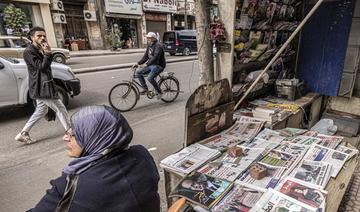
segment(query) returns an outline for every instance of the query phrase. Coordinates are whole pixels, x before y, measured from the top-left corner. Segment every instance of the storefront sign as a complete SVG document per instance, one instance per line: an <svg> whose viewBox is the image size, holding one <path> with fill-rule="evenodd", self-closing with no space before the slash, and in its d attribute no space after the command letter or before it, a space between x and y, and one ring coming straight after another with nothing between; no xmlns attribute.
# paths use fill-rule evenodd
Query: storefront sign
<svg viewBox="0 0 360 212"><path fill-rule="evenodd" d="M112 13L127 14L142 15L142 13L141 0L105 0L105 9L107 13Z"/></svg>
<svg viewBox="0 0 360 212"><path fill-rule="evenodd" d="M176 0L143 0L143 7L144 11L153 11L171 13L176 13L177 9Z"/></svg>

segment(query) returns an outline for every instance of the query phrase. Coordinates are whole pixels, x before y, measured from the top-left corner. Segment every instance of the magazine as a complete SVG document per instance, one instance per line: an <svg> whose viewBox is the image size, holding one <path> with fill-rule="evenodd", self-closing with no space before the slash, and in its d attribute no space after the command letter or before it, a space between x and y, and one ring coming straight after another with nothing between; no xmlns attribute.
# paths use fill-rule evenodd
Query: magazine
<svg viewBox="0 0 360 212"><path fill-rule="evenodd" d="M309 184L302 182L290 177L287 177L279 187L277 190L281 193L289 197L307 205L309 208L313 208L313 210L316 210L321 208L325 205L326 197L326 191L319 189L313 187Z"/></svg>
<svg viewBox="0 0 360 212"><path fill-rule="evenodd" d="M247 142L243 144L242 145L249 148L264 148L268 150L270 150L275 148L280 144L276 142L272 142L262 139L258 138L254 138L251 142Z"/></svg>
<svg viewBox="0 0 360 212"><path fill-rule="evenodd" d="M278 132L279 132L281 136L289 137L293 137L296 136L301 135L308 131L309 130L304 129L294 128L284 128L286 129L278 130Z"/></svg>
<svg viewBox="0 0 360 212"><path fill-rule="evenodd" d="M263 126L263 123L261 122L237 122L225 132L225 135L232 136L237 138L241 138L243 140L250 140L254 138L259 132Z"/></svg>
<svg viewBox="0 0 360 212"><path fill-rule="evenodd" d="M331 136L320 134L319 135L318 133L317 138L320 138L322 140L319 144L328 148L334 149L342 142L343 138L344 137L336 136Z"/></svg>
<svg viewBox="0 0 360 212"><path fill-rule="evenodd" d="M316 212L316 210L312 210L308 208L302 203L291 198L275 190L271 189L269 189L260 199L250 211L251 212L277 212L281 211L288 212Z"/></svg>
<svg viewBox="0 0 360 212"><path fill-rule="evenodd" d="M299 180L299 181L303 181L314 185L314 187L318 187L322 189L324 189L330 178L331 172L331 164L324 162L305 160L303 160L299 166L295 169L291 175L293 177Z"/></svg>
<svg viewBox="0 0 360 212"><path fill-rule="evenodd" d="M280 167L274 167L263 165L261 165L266 167L267 171L267 176L259 180L254 179L250 174L250 170L248 169L240 176L239 181L243 183L251 185L262 191L266 192L267 188L275 188L284 172L285 172L286 168Z"/></svg>
<svg viewBox="0 0 360 212"><path fill-rule="evenodd" d="M263 192L255 188L248 186L242 185L241 183L237 182L225 197L216 205L210 210L213 212L222 212L226 211L239 212L248 212L256 203L261 197L263 194Z"/></svg>
<svg viewBox="0 0 360 212"><path fill-rule="evenodd" d="M190 173L201 166L208 161L217 157L221 155L220 151L209 148L200 144L194 144L189 146L174 154L167 157L160 162L160 166L178 173L182 175L185 175Z"/></svg>
<svg viewBox="0 0 360 212"><path fill-rule="evenodd" d="M332 177L336 177L345 163L347 159L348 155L339 151L328 148L316 144L312 146L304 157L304 159L315 161L321 161L329 163L332 165L332 169L331 174Z"/></svg>
<svg viewBox="0 0 360 212"><path fill-rule="evenodd" d="M293 143L305 145L309 145L321 143L319 142L323 141L319 138L313 137L303 135L299 135L301 136L297 136L292 138L287 138L287 141L289 141Z"/></svg>
<svg viewBox="0 0 360 212"><path fill-rule="evenodd" d="M280 137L280 133L276 131L272 130L265 128L267 129L265 129L259 133L256 137L257 138L263 139L268 141L273 142L279 143L284 140L285 137L281 136Z"/></svg>
<svg viewBox="0 0 360 212"><path fill-rule="evenodd" d="M168 195L171 197L178 197L176 196L184 197L191 202L199 204L208 209L217 203L232 187L232 183L228 181L216 178L211 177L200 173L194 173L194 174L187 176L183 179L180 182L173 191Z"/></svg>
<svg viewBox="0 0 360 212"><path fill-rule="evenodd" d="M336 149L338 151L348 154L348 156L347 160L351 159L351 158L359 153L360 152L356 149L347 147L343 145L339 145Z"/></svg>
<svg viewBox="0 0 360 212"><path fill-rule="evenodd" d="M237 146L235 145L240 144L245 141L235 138L231 136L227 136L223 134L217 134L217 135L210 137L199 142L201 144L212 149L216 149L220 151L225 151L230 147Z"/></svg>

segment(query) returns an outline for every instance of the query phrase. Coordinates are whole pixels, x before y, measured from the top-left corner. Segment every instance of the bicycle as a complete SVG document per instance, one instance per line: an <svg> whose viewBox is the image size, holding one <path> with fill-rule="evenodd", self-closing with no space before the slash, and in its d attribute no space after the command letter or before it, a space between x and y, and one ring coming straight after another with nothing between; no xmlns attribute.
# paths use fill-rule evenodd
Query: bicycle
<svg viewBox="0 0 360 212"><path fill-rule="evenodd" d="M135 107L141 95L140 94L139 88L142 88L141 84L136 80L136 68L132 66L131 70L133 73L129 80L124 80L123 82L119 83L112 87L109 93L108 98L110 105L114 108L122 112L129 111ZM164 71L157 76L158 80L158 85L162 91L162 95L161 100L166 103L174 102L178 96L180 92L180 87L178 79L175 77L173 72L166 72ZM154 88L153 90L147 92L146 96L150 99L153 99L155 96Z"/></svg>

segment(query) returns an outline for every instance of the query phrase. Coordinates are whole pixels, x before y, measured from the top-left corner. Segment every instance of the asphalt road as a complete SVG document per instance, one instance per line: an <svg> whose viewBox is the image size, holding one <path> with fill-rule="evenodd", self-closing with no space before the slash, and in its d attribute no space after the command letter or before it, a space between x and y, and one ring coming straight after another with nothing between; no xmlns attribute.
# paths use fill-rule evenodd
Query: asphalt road
<svg viewBox="0 0 360 212"><path fill-rule="evenodd" d="M143 55L142 53L134 53L130 54L107 55L103 56L96 56L96 60L95 61L93 56L89 57L74 57L70 58L67 62L67 66L68 65L73 69L92 67L102 66L113 65L128 63L135 63L139 61ZM182 58L184 56L178 55L179 56L174 56L166 55L166 59Z"/></svg>
<svg viewBox="0 0 360 212"><path fill-rule="evenodd" d="M49 180L59 176L62 169L70 160L66 155L66 148L61 140L64 130L58 121L54 122L49 122L42 120L33 128L31 135L39 141L31 145L24 145L14 141L14 137L21 129L31 114L27 108L12 107L0 109L0 211L23 211L34 206L44 194L49 185ZM133 110L124 114L134 131L133 144L141 144L150 149L157 164L165 157L180 148L184 139L184 108L187 99L196 88L198 83L198 72L197 61L168 64L166 70L174 72L180 83L181 90L184 91L174 103L167 104L154 99L141 98ZM108 105L107 96L112 86L124 79L128 79L130 73L125 69L83 74L78 75L82 83L82 93L70 101L69 112L71 115L82 106L104 104ZM116 58L122 57L122 61L136 58L136 55L109 57L106 61L112 61ZM103 57L96 57L86 61L87 65L103 62ZM160 181L160 190L163 194L163 181ZM164 208L164 197L161 202ZM82 60L87 58L78 58Z"/></svg>

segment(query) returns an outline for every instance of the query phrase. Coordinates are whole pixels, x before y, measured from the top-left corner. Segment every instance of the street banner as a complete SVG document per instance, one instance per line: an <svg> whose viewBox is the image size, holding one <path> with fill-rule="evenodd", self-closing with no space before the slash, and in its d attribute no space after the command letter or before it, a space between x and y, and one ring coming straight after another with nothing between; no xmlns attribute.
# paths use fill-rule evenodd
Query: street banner
<svg viewBox="0 0 360 212"><path fill-rule="evenodd" d="M177 11L177 7L176 0L143 0L143 7L144 11L152 11L159 12L172 13L176 13Z"/></svg>

